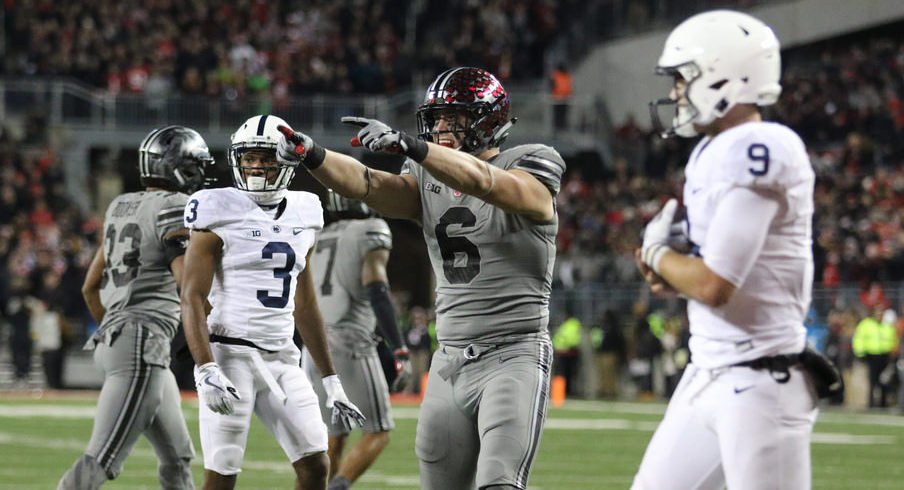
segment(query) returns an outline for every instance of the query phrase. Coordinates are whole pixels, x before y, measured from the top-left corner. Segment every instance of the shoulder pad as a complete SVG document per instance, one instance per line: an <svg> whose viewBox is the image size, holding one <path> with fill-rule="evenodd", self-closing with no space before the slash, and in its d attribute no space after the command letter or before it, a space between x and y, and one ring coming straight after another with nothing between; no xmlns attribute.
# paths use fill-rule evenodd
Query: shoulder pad
<svg viewBox="0 0 904 490"><path fill-rule="evenodd" d="M566 164L559 153L552 147L541 144L528 144L512 148L500 154L499 158L505 157L505 161L501 162L506 169L518 169L530 173L546 186L554 196L560 190L561 180L566 168Z"/></svg>
<svg viewBox="0 0 904 490"><path fill-rule="evenodd" d="M358 220L355 224L360 236L359 242L364 252L381 248L392 250L392 235L389 226L383 219L377 218L369 218L364 220Z"/></svg>
<svg viewBox="0 0 904 490"><path fill-rule="evenodd" d="M289 191L286 196L288 200L286 212L291 213L307 227L316 231L322 230L324 223L323 209L319 197L315 194L309 192L299 191Z"/></svg>
<svg viewBox="0 0 904 490"><path fill-rule="evenodd" d="M733 138L726 146L725 161L717 163L715 167L720 174L720 179L737 186L768 190L781 191L795 184L813 172L806 149L799 136L789 128L779 124L770 123L746 124L725 135Z"/></svg>
<svg viewBox="0 0 904 490"><path fill-rule="evenodd" d="M219 189L206 189L198 191L190 196L184 210L184 217L185 227L191 229L206 229L213 230L226 224L240 220L257 205L235 188L221 188Z"/></svg>

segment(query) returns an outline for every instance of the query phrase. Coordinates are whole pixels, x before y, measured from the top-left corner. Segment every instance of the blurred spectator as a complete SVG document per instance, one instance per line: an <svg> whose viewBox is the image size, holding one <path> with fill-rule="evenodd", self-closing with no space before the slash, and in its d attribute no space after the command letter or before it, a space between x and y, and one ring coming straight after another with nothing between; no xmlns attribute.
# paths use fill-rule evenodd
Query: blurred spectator
<svg viewBox="0 0 904 490"><path fill-rule="evenodd" d="M581 360L580 354L582 322L568 311L566 320L555 330L552 340L554 352L554 370L558 374L564 376L566 383L566 395L571 396L578 393L577 378Z"/></svg>
<svg viewBox="0 0 904 490"><path fill-rule="evenodd" d="M569 72L564 63L559 63L550 76L550 94L553 100L553 126L556 131L561 131L568 128L568 115L569 107L571 103L570 99L573 93L573 82L571 73Z"/></svg>
<svg viewBox="0 0 904 490"><path fill-rule="evenodd" d="M619 398L619 385L622 369L627 359L627 344L623 330L623 326L619 317L614 309L607 309L604 314L600 325L602 337L596 356L596 366L598 373L599 389L597 395L604 398Z"/></svg>
<svg viewBox="0 0 904 490"><path fill-rule="evenodd" d="M852 347L855 356L861 359L867 364L869 381L868 402L868 407L885 407L887 402L888 386L880 382L880 376L891 360L892 355L897 346L897 341L893 318L885 312L889 311L893 315L893 311L884 309L879 305L871 309L871 315L860 321L856 328L852 341Z"/></svg>
<svg viewBox="0 0 904 490"><path fill-rule="evenodd" d="M430 335L428 329L428 319L426 311L420 307L413 307L409 312L409 325L406 334L406 342L410 351L409 355L411 360L413 380L405 390L411 393L420 393L423 388L421 385L422 376L429 369L430 359L432 352Z"/></svg>
<svg viewBox="0 0 904 490"><path fill-rule="evenodd" d="M14 371L16 387L24 387L27 383L30 371L33 346L31 334L31 311L28 305L35 300L29 296L30 287L27 277L19 275L13 275L10 279L10 291L6 298L4 315L11 325L9 344Z"/></svg>

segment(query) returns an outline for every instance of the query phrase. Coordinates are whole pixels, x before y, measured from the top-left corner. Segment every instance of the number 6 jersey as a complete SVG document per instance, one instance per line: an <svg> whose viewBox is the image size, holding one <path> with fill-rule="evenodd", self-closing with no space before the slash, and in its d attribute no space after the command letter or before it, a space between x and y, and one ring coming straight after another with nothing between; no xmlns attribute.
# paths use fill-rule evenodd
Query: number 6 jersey
<svg viewBox="0 0 904 490"><path fill-rule="evenodd" d="M192 230L208 230L216 234L223 242L222 256L214 275L209 300L213 308L208 318L208 326L211 333L250 340L263 349L279 350L291 342L295 326L293 315L297 275L306 267L305 258L315 239L315 233L323 227L323 215L320 201L316 195L306 192L290 191L276 209L268 212L235 188L201 190L192 195L185 206L184 219L186 227Z"/></svg>
<svg viewBox="0 0 904 490"><path fill-rule="evenodd" d="M419 165L407 161L401 172L416 177L420 190L423 232L437 282L436 293L437 335L439 340L449 342L488 339L514 334L545 332L548 322L552 273L556 252L557 215L548 222L536 222L526 217L507 212L476 197L461 193L434 178ZM546 186L555 197L558 192L565 165L561 157L553 148L538 143L514 147L502 152L487 163L506 170L516 169L528 172Z"/></svg>

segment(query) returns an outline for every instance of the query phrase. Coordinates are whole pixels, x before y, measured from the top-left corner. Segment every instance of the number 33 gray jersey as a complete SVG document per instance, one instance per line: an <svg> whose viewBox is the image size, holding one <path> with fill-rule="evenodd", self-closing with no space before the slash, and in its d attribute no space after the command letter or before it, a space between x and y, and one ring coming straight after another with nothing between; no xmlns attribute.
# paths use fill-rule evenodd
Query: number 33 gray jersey
<svg viewBox="0 0 904 490"><path fill-rule="evenodd" d="M155 320L171 338L179 324L179 301L175 282L171 274L165 252L163 237L172 230L182 228L182 211L188 198L184 194L166 191L124 193L113 200L106 211L104 229L104 255L105 265L100 292L101 301L107 311L103 321L104 326L131 314L137 314Z"/></svg>
<svg viewBox="0 0 904 490"><path fill-rule="evenodd" d="M478 198L458 192L434 178L420 166L408 161L400 173L411 174L417 179L420 191L423 231L437 283L436 293L437 335L440 341L451 342L493 338L513 334L542 332L547 329L552 273L556 251L555 239L558 227L558 216L547 222L537 222L520 215L509 213ZM554 196L558 193L565 164L560 155L551 147L535 144L515 147L499 154L488 163L504 170L517 169L530 173L546 186Z"/></svg>

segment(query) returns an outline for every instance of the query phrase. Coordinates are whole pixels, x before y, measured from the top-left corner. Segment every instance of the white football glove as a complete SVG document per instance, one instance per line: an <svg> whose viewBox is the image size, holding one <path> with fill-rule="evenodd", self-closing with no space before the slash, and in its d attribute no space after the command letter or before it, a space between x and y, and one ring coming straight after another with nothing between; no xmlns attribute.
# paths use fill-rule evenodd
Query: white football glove
<svg viewBox="0 0 904 490"><path fill-rule="evenodd" d="M677 208L677 201L673 198L668 200L656 216L653 217L644 229L641 256L643 262L659 275L659 265L662 257L669 248L670 231Z"/></svg>
<svg viewBox="0 0 904 490"><path fill-rule="evenodd" d="M233 413L234 405L234 401L242 400L236 388L231 382L222 372L217 363L210 362L196 368L194 372L195 382L199 399L213 412L225 415L229 415Z"/></svg>
<svg viewBox="0 0 904 490"><path fill-rule="evenodd" d="M338 375L333 374L322 378L322 384L326 394L325 406L332 411L331 420L333 424L341 425L349 431L357 427L363 426L366 419L360 411L348 398L344 391Z"/></svg>
<svg viewBox="0 0 904 490"><path fill-rule="evenodd" d="M394 351L395 363L397 374L391 387L391 392L396 393L403 391L408 384L409 384L413 374L411 363L409 359L409 352L407 347L400 347Z"/></svg>

